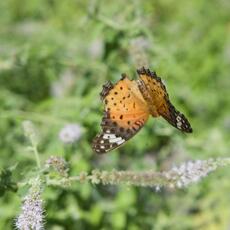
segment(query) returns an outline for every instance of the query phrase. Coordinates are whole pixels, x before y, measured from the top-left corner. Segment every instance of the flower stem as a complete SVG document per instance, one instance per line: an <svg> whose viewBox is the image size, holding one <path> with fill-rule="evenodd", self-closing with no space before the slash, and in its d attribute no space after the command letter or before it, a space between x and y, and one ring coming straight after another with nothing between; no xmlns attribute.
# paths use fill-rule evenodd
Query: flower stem
<svg viewBox="0 0 230 230"><path fill-rule="evenodd" d="M129 185L147 187L145 186L155 187L159 190L161 187L176 188L184 188L191 184L199 181L210 173L218 169L218 168L230 165L230 158L226 157L227 158L222 158L203 160L190 161L182 163L182 164L176 167L176 166L166 171L157 172L152 170L140 171L119 171L115 170L109 171L102 171L97 169L88 174L87 172L81 172L78 176L74 176L68 177L61 179L52 179L47 176L46 181L47 185L58 186L68 186L75 182L89 182L93 184L113 185L124 184Z"/></svg>
<svg viewBox="0 0 230 230"><path fill-rule="evenodd" d="M33 151L35 156L36 162L38 168L41 169L40 158L39 159L39 154L37 150L37 146L35 145L32 146L32 151Z"/></svg>

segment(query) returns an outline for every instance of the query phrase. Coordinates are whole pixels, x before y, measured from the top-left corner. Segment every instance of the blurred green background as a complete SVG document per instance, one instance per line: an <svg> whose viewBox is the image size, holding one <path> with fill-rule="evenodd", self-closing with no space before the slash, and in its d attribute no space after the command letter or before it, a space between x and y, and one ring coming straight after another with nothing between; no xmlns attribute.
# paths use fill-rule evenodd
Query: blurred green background
<svg viewBox="0 0 230 230"><path fill-rule="evenodd" d="M29 177L28 173L36 167L33 156L26 148L28 144L25 139L21 125L23 120L32 120L40 131L40 150L42 163L51 155L64 156L71 164L70 175L76 175L82 171L89 171L96 168L105 170L118 169L142 170L146 169L163 170L186 160L229 156L230 140L230 75L230 0L196 0L192 1L170 0L143 1L139 0L94 1L74 0L60 1L56 0L5 0L0 2L0 169L19 164L14 173L16 182ZM71 229L128 229L132 230L145 229L198 229L230 229L230 196L229 169L222 169L198 183L182 190L171 191L162 189L159 193L150 188L139 188L123 186L93 186L89 184L76 184L70 189L46 188L43 195L46 212L46 228L54 230ZM103 107L99 97L102 85L108 80L117 81L123 71L131 77L136 77L135 69L142 65L147 65L161 76L166 84L171 99L175 106L185 114L191 122L194 132L189 135L182 134L162 119L151 119L139 134L121 148L103 156L99 156L92 152L90 144L93 138L99 130ZM0 229L14 229L14 220L20 209L20 196L9 191L0 201ZM68 123L74 123L83 127L80 139L73 144L65 144L59 137L60 130Z"/></svg>

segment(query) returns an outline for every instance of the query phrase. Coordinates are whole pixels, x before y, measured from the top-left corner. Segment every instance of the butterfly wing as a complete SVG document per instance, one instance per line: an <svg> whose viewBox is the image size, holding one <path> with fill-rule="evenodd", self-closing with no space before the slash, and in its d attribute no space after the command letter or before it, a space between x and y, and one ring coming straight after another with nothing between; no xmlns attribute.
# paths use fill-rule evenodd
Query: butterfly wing
<svg viewBox="0 0 230 230"><path fill-rule="evenodd" d="M139 90L136 82L129 80L124 74L120 81L116 84L114 86L109 82L104 85L101 94L100 94L105 106L104 114L101 125L103 131L95 137L93 141L92 146L95 152L100 153L105 153L120 146L128 140L138 132L148 119L149 115L147 104Z"/></svg>
<svg viewBox="0 0 230 230"><path fill-rule="evenodd" d="M184 132L191 133L192 129L190 124L186 117L176 109L170 101L169 98L167 91L165 86L161 80L161 78L157 76L155 72L152 72L148 69L142 68L138 70L137 71L137 72L139 76L139 88L142 93L147 100L150 108L151 114L156 117L161 116L168 121L171 125Z"/></svg>

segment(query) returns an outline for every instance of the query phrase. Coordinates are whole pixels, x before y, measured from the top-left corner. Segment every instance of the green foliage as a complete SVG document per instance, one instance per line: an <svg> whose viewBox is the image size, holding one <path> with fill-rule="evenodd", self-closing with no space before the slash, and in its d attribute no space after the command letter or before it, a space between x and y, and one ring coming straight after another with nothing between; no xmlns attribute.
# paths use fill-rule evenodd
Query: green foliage
<svg viewBox="0 0 230 230"><path fill-rule="evenodd" d="M203 0L186 1L178 0L137 1L76 0L59 1L35 0L0 0L0 136L1 168L9 168L14 165L18 165L13 172L4 169L1 174L1 193L0 208L1 218L0 229L13 229L15 219L20 209L18 196L14 193L3 193L8 190L15 191L17 182L22 183L29 181L37 172L33 153L23 134L22 124L24 120L32 120L40 132L38 150L42 153L40 157L41 165L52 155L63 157L70 163L69 175L77 175L82 171L90 171L96 168L100 170L164 170L179 162L189 159L204 159L228 156L230 147L229 87L230 83L230 3L226 0L207 1ZM229 195L230 187L228 175L230 169L224 168L200 183L180 191L171 191L166 189L157 193L151 189L106 185L77 184L71 187L61 188L48 187L42 195L45 202L47 229L176 229L227 229L229 224ZM185 136L161 119L151 119L139 134L121 148L104 156L98 156L93 153L90 144L99 129L102 113L102 104L99 97L102 85L108 80L115 82L119 79L121 73L126 72L131 78L135 77L135 69L145 62L160 75L166 84L171 99L177 108L188 116L195 133ZM72 144L64 144L59 137L60 130L68 123L78 123L82 128L81 138Z"/></svg>
<svg viewBox="0 0 230 230"><path fill-rule="evenodd" d="M0 196L2 196L6 193L4 192L11 191L15 192L17 191L17 187L16 183L12 181L12 174L11 170L7 169L3 169L0 174Z"/></svg>
<svg viewBox="0 0 230 230"><path fill-rule="evenodd" d="M11 68L2 72L1 77L0 84L5 87L11 91L16 93L21 94L28 99L34 101L44 100L48 97L50 92L49 89L51 80L54 80L60 68L57 64L55 60L57 55L53 49L52 46L35 44L34 47L27 47L16 54L13 61Z"/></svg>

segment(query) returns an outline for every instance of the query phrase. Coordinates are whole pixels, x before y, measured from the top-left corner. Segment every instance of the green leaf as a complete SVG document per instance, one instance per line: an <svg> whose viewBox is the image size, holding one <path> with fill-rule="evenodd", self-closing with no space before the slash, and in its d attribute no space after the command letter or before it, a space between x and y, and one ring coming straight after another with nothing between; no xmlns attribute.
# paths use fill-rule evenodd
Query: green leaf
<svg viewBox="0 0 230 230"><path fill-rule="evenodd" d="M17 189L17 185L16 183L12 181L12 171L8 169L3 169L0 174L0 196L2 196L6 193L5 192L9 191L16 192L18 188Z"/></svg>

